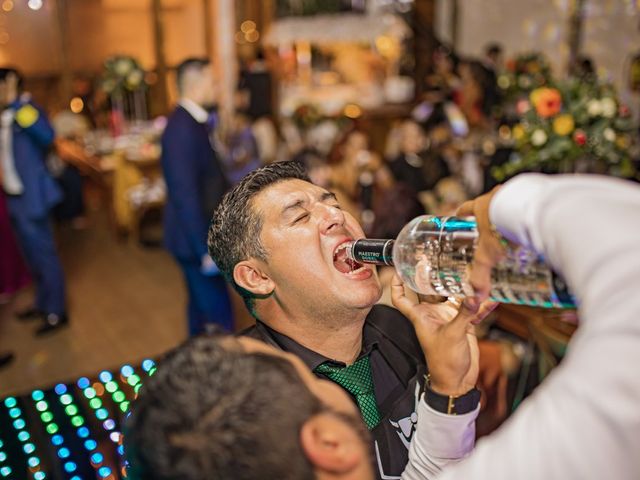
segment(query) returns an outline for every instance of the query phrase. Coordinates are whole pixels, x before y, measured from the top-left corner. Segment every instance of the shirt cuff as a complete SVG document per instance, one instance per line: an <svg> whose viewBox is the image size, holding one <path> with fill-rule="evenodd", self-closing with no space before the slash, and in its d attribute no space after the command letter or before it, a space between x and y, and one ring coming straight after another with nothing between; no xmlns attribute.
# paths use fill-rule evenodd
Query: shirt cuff
<svg viewBox="0 0 640 480"><path fill-rule="evenodd" d="M474 411L460 415L449 415L436 411L427 404L423 395L418 404L418 424L419 440L422 450L428 452L431 457L447 459L456 459L464 457L473 449L475 441L475 421L479 413L480 404Z"/></svg>
<svg viewBox="0 0 640 480"><path fill-rule="evenodd" d="M530 237L528 225L531 225L537 213L532 207L532 201L539 197L548 185L549 180L547 176L540 174L521 174L509 181L496 192L489 207L489 217L491 222L502 236L511 241L519 244L530 249L535 249L535 240Z"/></svg>

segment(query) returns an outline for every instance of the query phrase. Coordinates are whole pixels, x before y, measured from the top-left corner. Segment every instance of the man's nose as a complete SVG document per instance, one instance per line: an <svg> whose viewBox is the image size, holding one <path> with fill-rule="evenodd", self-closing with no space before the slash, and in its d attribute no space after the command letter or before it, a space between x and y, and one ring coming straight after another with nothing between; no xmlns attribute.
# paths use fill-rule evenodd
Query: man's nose
<svg viewBox="0 0 640 480"><path fill-rule="evenodd" d="M332 205L318 204L318 210L320 219L321 231L325 234L330 232L336 227L342 227L345 222L344 212L340 209Z"/></svg>

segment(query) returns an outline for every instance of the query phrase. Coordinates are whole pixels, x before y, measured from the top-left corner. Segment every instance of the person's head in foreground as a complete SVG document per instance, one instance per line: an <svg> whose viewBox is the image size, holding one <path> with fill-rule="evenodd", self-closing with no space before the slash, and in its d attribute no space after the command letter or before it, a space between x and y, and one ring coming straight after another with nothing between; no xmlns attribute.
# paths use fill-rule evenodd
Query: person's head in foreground
<svg viewBox="0 0 640 480"><path fill-rule="evenodd" d="M372 479L368 434L353 403L342 389L331 382L318 379L295 357L252 339L214 335L193 338L172 352L161 362L155 375L146 381L125 423L125 449L129 470L128 477L135 480L272 479Z"/></svg>
<svg viewBox="0 0 640 480"><path fill-rule="evenodd" d="M225 197L215 213L209 233L208 245L210 254L222 272L243 296L254 314L261 319L277 319L301 322L308 318L327 326L358 316L364 317L381 296L381 289L374 266L358 264L347 259L344 247L348 241L364 237L364 233L355 218L341 209L334 195L325 189L311 183L302 166L296 162L281 162L263 167L249 174Z"/></svg>

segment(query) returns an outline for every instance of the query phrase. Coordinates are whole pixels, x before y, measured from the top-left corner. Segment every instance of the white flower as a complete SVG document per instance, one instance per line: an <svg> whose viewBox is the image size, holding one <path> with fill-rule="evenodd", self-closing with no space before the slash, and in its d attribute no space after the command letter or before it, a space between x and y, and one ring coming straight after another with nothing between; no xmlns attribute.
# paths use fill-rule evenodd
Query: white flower
<svg viewBox="0 0 640 480"><path fill-rule="evenodd" d="M531 144L537 147L541 146L545 144L547 140L547 135L543 130L539 129L537 129L532 133L531 138Z"/></svg>
<svg viewBox="0 0 640 480"><path fill-rule="evenodd" d="M616 103L611 97L606 97L600 101L602 113L603 116L607 118L612 118L616 115L617 109Z"/></svg>
<svg viewBox="0 0 640 480"><path fill-rule="evenodd" d="M119 75L123 77L129 74L129 72L133 69L133 65L130 59L122 58L117 60L114 66L114 71Z"/></svg>
<svg viewBox="0 0 640 480"><path fill-rule="evenodd" d="M526 75L522 75L519 79L518 82L519 86L524 89L531 87L532 83L532 81L530 77Z"/></svg>
<svg viewBox="0 0 640 480"><path fill-rule="evenodd" d="M595 99L588 101L587 108L588 114L592 117L594 117L599 116L602 112L602 105L600 101L596 99Z"/></svg>
<svg viewBox="0 0 640 480"><path fill-rule="evenodd" d="M129 87L132 88L137 88L141 83L143 79L143 75L142 71L138 70L134 70L128 75L126 80Z"/></svg>
<svg viewBox="0 0 640 480"><path fill-rule="evenodd" d="M605 128L607 129L604 129L603 134L604 139L610 142L614 142L616 138L616 135L613 129L609 128Z"/></svg>

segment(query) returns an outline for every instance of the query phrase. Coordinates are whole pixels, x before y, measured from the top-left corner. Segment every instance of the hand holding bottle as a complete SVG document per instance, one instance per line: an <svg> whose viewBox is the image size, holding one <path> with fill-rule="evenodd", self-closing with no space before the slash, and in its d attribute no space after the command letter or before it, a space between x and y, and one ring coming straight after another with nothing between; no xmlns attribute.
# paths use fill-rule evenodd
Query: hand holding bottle
<svg viewBox="0 0 640 480"><path fill-rule="evenodd" d="M420 301L416 302L405 295L404 285L399 276L395 274L391 287L391 297L395 307L412 322L429 367L431 388L438 393L445 395L460 396L472 390L477 382L479 370L479 351L474 329L474 325L480 322L498 305L494 302L486 301L480 304L464 301L460 307L450 301L443 301L438 297L422 297Z"/></svg>
<svg viewBox="0 0 640 480"><path fill-rule="evenodd" d="M491 276L492 268L505 258L507 252L497 233L493 230L489 215L489 206L494 195L500 187L498 186L489 192L465 203L459 208L456 214L460 216L474 216L477 222L478 236L477 246L474 255L469 280L476 294L475 300L472 296L466 299L469 304L474 302L478 304L488 298L491 290Z"/></svg>

